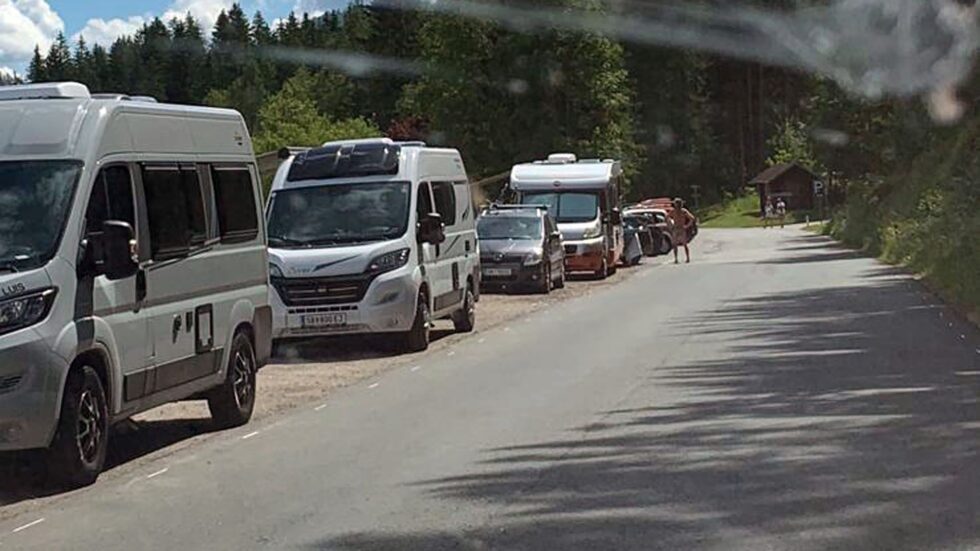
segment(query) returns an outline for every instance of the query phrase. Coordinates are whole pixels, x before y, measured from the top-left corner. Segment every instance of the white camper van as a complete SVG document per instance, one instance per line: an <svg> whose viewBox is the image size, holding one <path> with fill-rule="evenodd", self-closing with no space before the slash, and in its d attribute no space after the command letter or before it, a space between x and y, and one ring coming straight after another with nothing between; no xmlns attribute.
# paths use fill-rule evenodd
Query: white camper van
<svg viewBox="0 0 980 551"><path fill-rule="evenodd" d="M271 309L268 303L268 265L256 165L242 115L230 110L158 104L149 99L94 95L78 83L0 87L0 445L0 451L47 447L54 477L69 486L94 482L104 464L110 424L169 401L207 397L213 417L221 427L248 422L255 400L256 370L267 360L271 347Z"/></svg>
<svg viewBox="0 0 980 551"><path fill-rule="evenodd" d="M402 348L415 351L427 349L432 319L451 318L457 331L471 331L475 321L475 304L479 297L479 252L468 179L458 150L430 148L421 143L396 143L386 138L327 143L312 150L283 150L284 160L275 177L267 210L273 294L274 332L277 339L339 334L386 333L398 338Z"/></svg>
<svg viewBox="0 0 980 551"><path fill-rule="evenodd" d="M624 248L623 228L619 204L623 178L621 162L612 160L578 160L574 154L560 153L551 155L545 160L515 165L511 171L510 188L518 193L521 204L546 204L549 214L555 218L564 241L566 272L589 272L601 279L615 272Z"/></svg>

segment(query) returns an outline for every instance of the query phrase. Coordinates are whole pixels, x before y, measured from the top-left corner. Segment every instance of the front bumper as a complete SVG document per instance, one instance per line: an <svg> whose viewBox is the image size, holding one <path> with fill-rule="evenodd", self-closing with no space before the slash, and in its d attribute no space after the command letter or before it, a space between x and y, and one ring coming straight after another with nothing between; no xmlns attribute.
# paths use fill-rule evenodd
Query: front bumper
<svg viewBox="0 0 980 551"><path fill-rule="evenodd" d="M492 259L482 259L481 264L481 285L485 288L498 288L515 287L536 286L540 284L544 277L544 261L528 266L516 263L494 263Z"/></svg>
<svg viewBox="0 0 980 551"><path fill-rule="evenodd" d="M53 353L49 345L31 328L0 337L0 451L11 451L48 447L55 431L60 411L61 387L69 366L65 360Z"/></svg>
<svg viewBox="0 0 980 551"><path fill-rule="evenodd" d="M371 282L364 296L360 301L341 304L319 304L287 305L276 288L270 289L270 302L273 308L273 335L275 339L296 338L318 336L363 334L408 331L413 325L421 279L411 271L403 269L379 276ZM317 315L342 316L345 322L325 326L311 325L307 322Z"/></svg>
<svg viewBox="0 0 980 551"><path fill-rule="evenodd" d="M601 269L605 255L607 254L605 243L605 236L596 238L578 241L567 241L564 243L565 251L565 264L567 272L584 271L594 272Z"/></svg>

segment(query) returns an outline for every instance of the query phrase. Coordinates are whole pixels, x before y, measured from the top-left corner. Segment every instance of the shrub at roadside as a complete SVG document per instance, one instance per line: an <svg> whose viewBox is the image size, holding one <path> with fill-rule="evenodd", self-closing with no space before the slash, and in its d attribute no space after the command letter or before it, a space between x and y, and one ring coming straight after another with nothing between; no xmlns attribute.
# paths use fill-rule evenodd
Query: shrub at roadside
<svg viewBox="0 0 980 551"><path fill-rule="evenodd" d="M888 262L904 265L925 277L926 281L953 302L964 307L976 317L980 310L980 247L977 242L980 231L980 161L960 156L967 162L913 182L905 181L891 186L865 183L853 184L848 188L848 201L824 231L851 246L862 248ZM909 174L921 178L923 174Z"/></svg>

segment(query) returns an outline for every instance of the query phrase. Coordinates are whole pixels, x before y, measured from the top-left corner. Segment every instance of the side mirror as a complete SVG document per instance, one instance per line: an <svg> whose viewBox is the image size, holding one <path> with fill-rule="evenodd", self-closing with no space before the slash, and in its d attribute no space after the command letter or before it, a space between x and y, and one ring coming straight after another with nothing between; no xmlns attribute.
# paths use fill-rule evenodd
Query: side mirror
<svg viewBox="0 0 980 551"><path fill-rule="evenodd" d="M115 220L103 222L103 259L102 272L110 280L120 280L135 275L138 269L138 257L136 253L135 231L129 223Z"/></svg>
<svg viewBox="0 0 980 551"><path fill-rule="evenodd" d="M429 213L422 218L419 222L417 237L419 242L437 245L445 242L445 236L444 225L440 214L436 213Z"/></svg>

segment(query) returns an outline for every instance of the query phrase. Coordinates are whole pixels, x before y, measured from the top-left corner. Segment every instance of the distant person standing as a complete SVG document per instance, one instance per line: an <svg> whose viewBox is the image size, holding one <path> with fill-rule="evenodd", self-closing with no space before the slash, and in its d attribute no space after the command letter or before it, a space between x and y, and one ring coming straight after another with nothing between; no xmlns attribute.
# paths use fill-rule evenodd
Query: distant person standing
<svg viewBox="0 0 980 551"><path fill-rule="evenodd" d="M689 238L690 232L696 220L693 214L685 208L683 200L679 198L675 198L673 202L673 208L668 215L668 222L671 229L671 233L674 247L675 264L679 263L678 254L678 248L683 246L686 256L686 262L690 264Z"/></svg>
<svg viewBox="0 0 980 551"><path fill-rule="evenodd" d="M785 221L787 213L787 207L784 200L781 196L777 201L775 208L776 212L776 215L779 219L781 228L785 228Z"/></svg>
<svg viewBox="0 0 980 551"><path fill-rule="evenodd" d="M762 218L763 218L763 225L764 229L769 227L774 216L775 210L771 198L767 198L765 206L764 206Z"/></svg>

